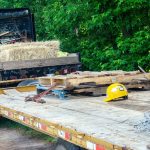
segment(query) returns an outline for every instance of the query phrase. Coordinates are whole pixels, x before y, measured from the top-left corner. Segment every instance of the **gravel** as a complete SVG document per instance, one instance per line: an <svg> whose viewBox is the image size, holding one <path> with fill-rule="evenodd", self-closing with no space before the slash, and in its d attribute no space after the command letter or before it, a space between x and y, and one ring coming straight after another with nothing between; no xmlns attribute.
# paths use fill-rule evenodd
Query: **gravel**
<svg viewBox="0 0 150 150"><path fill-rule="evenodd" d="M140 120L137 122L138 123L134 125L134 128L139 132L146 132L150 134L150 111L144 113L144 117Z"/></svg>

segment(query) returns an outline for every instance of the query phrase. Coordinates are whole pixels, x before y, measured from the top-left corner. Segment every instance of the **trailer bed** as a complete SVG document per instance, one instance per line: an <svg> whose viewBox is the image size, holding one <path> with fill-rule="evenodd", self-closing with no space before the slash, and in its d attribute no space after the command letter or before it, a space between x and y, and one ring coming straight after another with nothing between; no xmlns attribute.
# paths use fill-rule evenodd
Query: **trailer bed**
<svg viewBox="0 0 150 150"><path fill-rule="evenodd" d="M107 103L103 102L104 97L71 96L66 100L61 100L53 96L47 96L43 99L47 102L43 104L32 102L25 102L24 98L29 95L33 95L36 91L30 91L28 86L28 92L19 92L27 90L19 88L17 89L13 89L1 90L0 101L0 114L3 116L21 123L50 135L62 138L68 141L90 150L121 150L126 149L143 150L147 150L147 147L150 143L150 133L148 132L140 131L135 128L135 126L139 121L143 119L145 112L150 110L150 91L140 91L129 93L129 100L118 101Z"/></svg>

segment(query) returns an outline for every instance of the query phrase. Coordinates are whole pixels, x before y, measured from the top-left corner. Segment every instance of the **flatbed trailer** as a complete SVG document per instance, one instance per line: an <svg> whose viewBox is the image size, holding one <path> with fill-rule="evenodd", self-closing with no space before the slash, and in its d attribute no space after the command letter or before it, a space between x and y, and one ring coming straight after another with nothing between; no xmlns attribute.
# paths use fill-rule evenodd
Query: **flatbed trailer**
<svg viewBox="0 0 150 150"><path fill-rule="evenodd" d="M55 97L47 95L44 99L47 102L43 104L32 102L25 102L24 100L26 96L34 94L36 90L34 86L29 86L27 87L19 87L12 89L0 89L0 115L7 118L49 135L55 137L57 137L86 149L93 150L148 150L147 146L150 144L150 133L142 131L138 131L135 126L138 121L143 118L144 112L149 111L150 109L150 91L136 91L129 93L129 100L118 101L107 103L103 102L104 97L73 96L69 96L68 100L61 100Z"/></svg>

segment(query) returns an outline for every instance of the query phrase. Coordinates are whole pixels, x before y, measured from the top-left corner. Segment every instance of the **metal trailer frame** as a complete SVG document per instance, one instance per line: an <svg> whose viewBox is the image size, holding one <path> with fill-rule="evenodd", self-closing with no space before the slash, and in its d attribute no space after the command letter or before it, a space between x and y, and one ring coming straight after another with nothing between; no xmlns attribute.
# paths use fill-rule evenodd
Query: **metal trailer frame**
<svg viewBox="0 0 150 150"><path fill-rule="evenodd" d="M121 147L108 142L101 139L96 138L88 135L84 133L81 133L77 131L70 128L68 128L59 124L54 123L49 121L38 118L20 111L17 111L0 105L0 114L1 116L9 119L22 124L38 131L51 136L54 137L60 138L66 141L74 144L86 149L92 148L92 150L131 150L125 147ZM28 86L26 87L16 87L15 89L20 92L26 92L35 91L37 87L33 86ZM0 89L0 94L4 94L4 90L2 89Z"/></svg>
<svg viewBox="0 0 150 150"><path fill-rule="evenodd" d="M81 70L82 65L81 64L81 60L79 52L74 54L71 54L65 57L62 57L47 59L30 60L22 61L4 62L0 63L0 86L4 88L10 86L17 86L17 84L23 81L28 80L34 80L38 77L45 76L48 74L66 74L77 71ZM19 66L15 66L18 64L19 62ZM20 72L24 72L23 76L22 73ZM30 63L31 65L28 64Z"/></svg>

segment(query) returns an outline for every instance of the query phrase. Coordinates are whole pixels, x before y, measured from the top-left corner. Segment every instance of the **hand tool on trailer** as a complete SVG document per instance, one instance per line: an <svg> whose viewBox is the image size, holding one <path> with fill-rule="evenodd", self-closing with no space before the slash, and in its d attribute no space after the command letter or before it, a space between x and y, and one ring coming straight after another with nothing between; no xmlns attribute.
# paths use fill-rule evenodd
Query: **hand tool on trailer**
<svg viewBox="0 0 150 150"><path fill-rule="evenodd" d="M39 103L46 103L46 101L41 98L46 95L51 91L53 90L51 89L53 89L58 85L56 84L55 84L53 85L47 90L43 92L41 92L41 93L31 97L32 96L29 96L25 97L25 102L29 101L33 101Z"/></svg>

